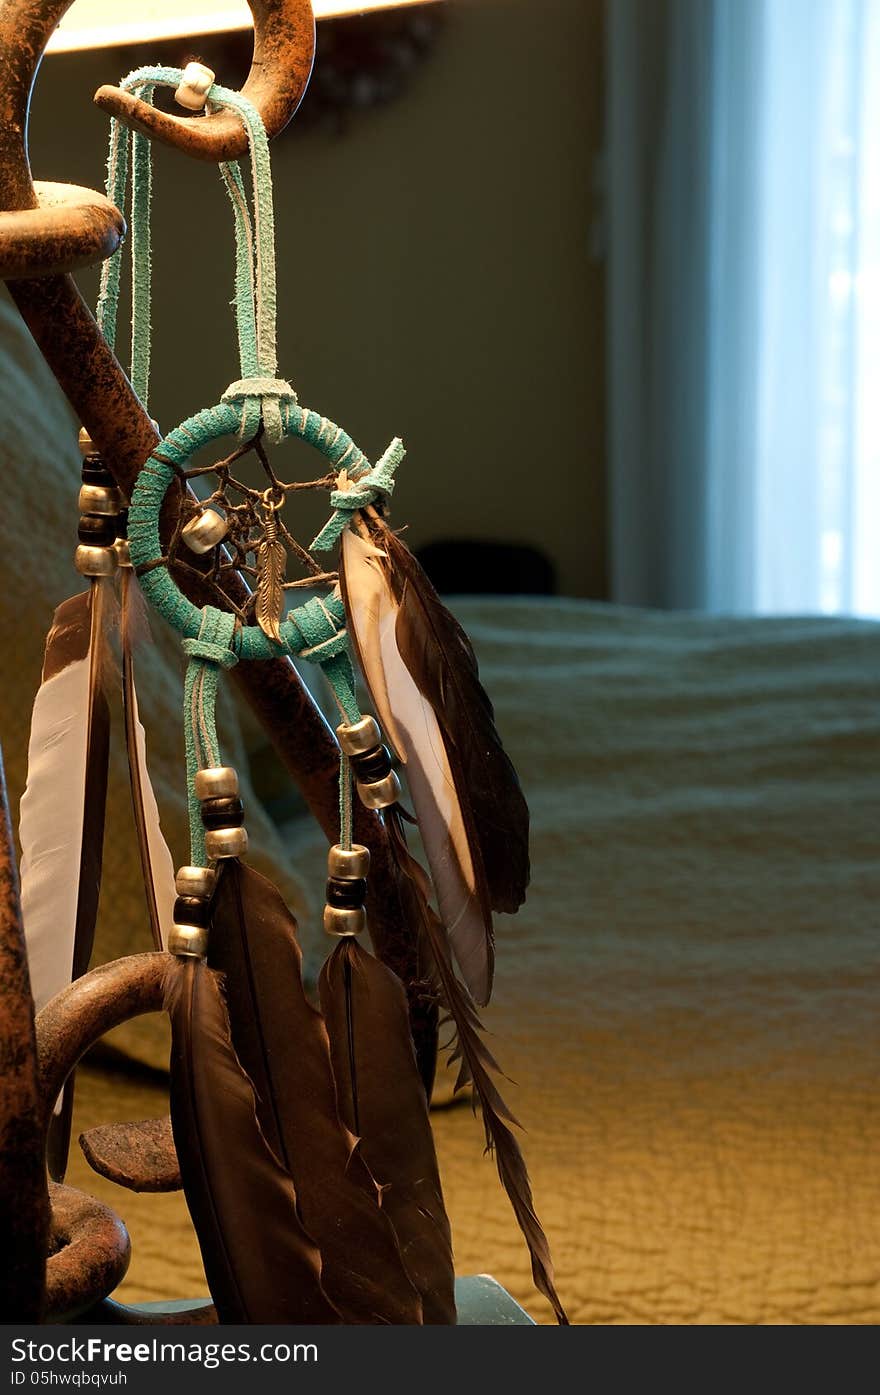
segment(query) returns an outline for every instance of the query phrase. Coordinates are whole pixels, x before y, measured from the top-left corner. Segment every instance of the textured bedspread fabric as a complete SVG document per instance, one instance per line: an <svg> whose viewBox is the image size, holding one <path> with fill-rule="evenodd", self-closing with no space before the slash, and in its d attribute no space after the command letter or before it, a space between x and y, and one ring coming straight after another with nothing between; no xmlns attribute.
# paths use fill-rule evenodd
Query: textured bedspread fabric
<svg viewBox="0 0 880 1395"><path fill-rule="evenodd" d="M526 908L499 923L495 1003L487 1014L498 1055L517 1085L508 1095L523 1124L538 1207L553 1242L562 1293L576 1321L601 1323L870 1322L880 1321L880 915L880 627L834 620L734 620L629 611L574 602L473 601L454 606L475 641L481 668L531 804L533 881ZM488 1161L479 1157L478 1130L466 1111L436 1116L462 1272L487 1267L543 1320L541 1300L530 1299L526 1260Z"/></svg>

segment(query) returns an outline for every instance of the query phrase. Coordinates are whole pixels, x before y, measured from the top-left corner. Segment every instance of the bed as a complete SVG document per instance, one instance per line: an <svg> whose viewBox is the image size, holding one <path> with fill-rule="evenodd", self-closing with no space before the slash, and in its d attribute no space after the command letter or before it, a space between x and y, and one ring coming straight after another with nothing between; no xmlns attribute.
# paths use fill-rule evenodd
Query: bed
<svg viewBox="0 0 880 1395"><path fill-rule="evenodd" d="M499 921L496 996L486 1018L497 1053L514 1081L509 1098L523 1125L537 1204L553 1245L560 1291L577 1323L874 1323L880 1320L880 1045L878 932L880 795L880 629L873 624L831 619L735 619L635 611L571 600L462 598L452 603L474 641L501 728L531 804L533 883L523 912ZM2 618L7 639L0 731L14 809L22 791L29 711L52 607L77 586L70 567L78 471L74 423L33 346L6 302L0 302L0 445L4 474ZM491 1272L542 1322L550 1311L532 1290L525 1253L469 1107L451 1102L448 1078L441 1077L434 1118L460 1273ZM303 817L272 821L246 772L264 763L258 739L229 699L220 716L226 748L244 773L249 828L262 865L282 886L298 914L311 963L319 962L323 840ZM198 1254L180 1195L136 1198L95 1177L78 1158L70 1179L111 1201L132 1229L135 1261L119 1295L132 1300L204 1292ZM143 1018L115 1033L110 1050L81 1073L78 1126L161 1111L168 1040L159 1018ZM172 848L184 848L177 715L181 676L174 647L159 633L143 659L142 707L150 736L157 793ZM147 947L120 747L116 745L98 959ZM35 491L37 469L49 489Z"/></svg>

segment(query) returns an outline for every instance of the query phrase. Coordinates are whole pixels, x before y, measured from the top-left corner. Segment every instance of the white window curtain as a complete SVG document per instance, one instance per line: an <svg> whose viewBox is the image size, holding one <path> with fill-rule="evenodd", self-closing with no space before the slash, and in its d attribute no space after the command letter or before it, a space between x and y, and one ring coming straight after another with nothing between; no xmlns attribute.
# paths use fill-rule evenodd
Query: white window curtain
<svg viewBox="0 0 880 1395"><path fill-rule="evenodd" d="M880 0L609 0L609 85L611 484L614 597L622 602L727 611L855 613L880 616Z"/></svg>

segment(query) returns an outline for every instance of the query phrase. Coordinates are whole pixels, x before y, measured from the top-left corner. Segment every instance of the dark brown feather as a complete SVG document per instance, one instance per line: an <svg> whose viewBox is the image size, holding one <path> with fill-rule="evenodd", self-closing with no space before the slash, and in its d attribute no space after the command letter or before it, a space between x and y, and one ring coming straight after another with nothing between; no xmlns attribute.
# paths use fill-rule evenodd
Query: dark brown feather
<svg viewBox="0 0 880 1395"><path fill-rule="evenodd" d="M321 1254L299 1219L293 1182L268 1145L257 1121L253 1088L236 1057L218 977L202 961L182 960L170 967L166 1005L172 1024L171 1087L171 1118L187 1203L197 1234L210 1289L221 1323L338 1324L342 1319L321 1285Z"/></svg>
<svg viewBox="0 0 880 1395"><path fill-rule="evenodd" d="M529 812L513 766L504 750L496 727L492 704L480 681L476 657L467 635L442 602L413 554L384 522L376 542L387 555L389 583L401 606L395 633L401 655L420 691L436 713L453 773L473 856L479 889L484 893L489 910L514 913L524 901L530 875L528 842Z"/></svg>
<svg viewBox="0 0 880 1395"><path fill-rule="evenodd" d="M393 810L386 815L390 844L404 880L412 886L411 913L420 918L424 942L434 964L436 986L442 1006L457 1033L450 1061L459 1064L455 1091L471 1084L481 1109L487 1149L494 1153L499 1176L529 1249L533 1279L538 1290L549 1300L560 1325L569 1322L557 1293L548 1241L535 1211L527 1169L520 1146L509 1125L518 1125L502 1097L492 1076L501 1070L482 1039L482 1024L473 1001L456 977L444 928L424 897L426 874L407 848L405 834L399 818Z"/></svg>
<svg viewBox="0 0 880 1395"><path fill-rule="evenodd" d="M83 798L83 819L72 977L77 979L87 971L93 950L101 883L108 772L110 719L105 687L108 659L105 634L107 599L107 581L94 578L87 591L71 598L56 609L46 644L42 676L43 683L71 663L90 657L87 764ZM64 1086L58 1111L52 1115L47 1136L47 1167L54 1182L64 1180L69 1153L74 1093L74 1076L72 1072Z"/></svg>
<svg viewBox="0 0 880 1395"><path fill-rule="evenodd" d="M475 656L466 635L441 602L417 562L381 518L369 511L363 525L371 530L368 542L356 533L346 534L340 552L340 581L349 619L349 632L375 708L404 763L440 912L467 987L479 1004L490 998L494 965L493 910L514 911L523 901L529 877L528 810L513 768L500 743L490 702L480 682Z"/></svg>
<svg viewBox="0 0 880 1395"><path fill-rule="evenodd" d="M406 1271L390 1217L380 1206L380 1192L364 1161L357 1139L339 1119L327 1032L320 1014L306 999L301 976L302 958L294 919L274 885L249 867L234 861L224 866L213 903L209 963L225 974L227 1001L236 1051L256 1090L258 1116L266 1139L293 1178L301 1219L322 1253L322 1286L347 1323L421 1324L423 1305Z"/></svg>
<svg viewBox="0 0 880 1395"><path fill-rule="evenodd" d="M467 986L477 1002L486 1003L491 994L494 965L494 948L491 910L478 847L473 847L440 723L428 699L423 695L401 654L395 631L401 608L389 580L387 554L351 530L344 535L340 551L340 576L347 610L348 626L374 707L388 739L405 765L407 784L428 861L438 909Z"/></svg>
<svg viewBox="0 0 880 1395"><path fill-rule="evenodd" d="M427 1105L410 1035L405 994L397 976L350 938L341 940L322 969L319 985L321 1004L329 1035L340 1112L349 1129L360 1137L365 1161L382 1187L382 1203L393 1222L408 1271L421 1294L426 1325L455 1323L454 1272L449 1223L445 1211Z"/></svg>

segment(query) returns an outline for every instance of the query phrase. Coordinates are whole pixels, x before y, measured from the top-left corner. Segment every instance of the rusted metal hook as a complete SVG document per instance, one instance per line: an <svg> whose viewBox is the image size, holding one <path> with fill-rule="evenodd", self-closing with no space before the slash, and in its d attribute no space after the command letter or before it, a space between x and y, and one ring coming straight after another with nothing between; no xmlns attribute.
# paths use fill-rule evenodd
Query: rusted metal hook
<svg viewBox="0 0 880 1395"><path fill-rule="evenodd" d="M0 5L0 128L5 134L0 150L0 253L0 279L41 277L73 270L110 256L126 231L122 215L100 194L59 185L33 186L26 143L27 119L33 83L47 40L73 0L48 0L39 9L23 0L8 0ZM242 91L260 112L270 138L283 129L296 110L307 87L314 58L315 28L311 0L248 0L254 19L254 54L250 73ZM103 86L94 99L103 110L150 136L202 160L223 161L241 157L248 147L244 129L234 113L220 112L199 119L170 116L116 87Z"/></svg>
<svg viewBox="0 0 880 1395"><path fill-rule="evenodd" d="M247 0L254 19L254 50L251 70L241 92L257 108L270 139L284 129L295 112L305 92L311 74L315 48L315 22L310 0ZM95 93L95 104L130 127L197 158L217 162L237 159L247 152L247 140L241 121L231 112L216 112L207 117L180 117L167 114L117 87L104 85Z"/></svg>
<svg viewBox="0 0 880 1395"><path fill-rule="evenodd" d="M34 187L39 207L15 212L0 212L0 279L26 278L70 271L91 265L113 254L119 246L126 232L125 221L120 211L100 193L75 185L37 182Z"/></svg>

